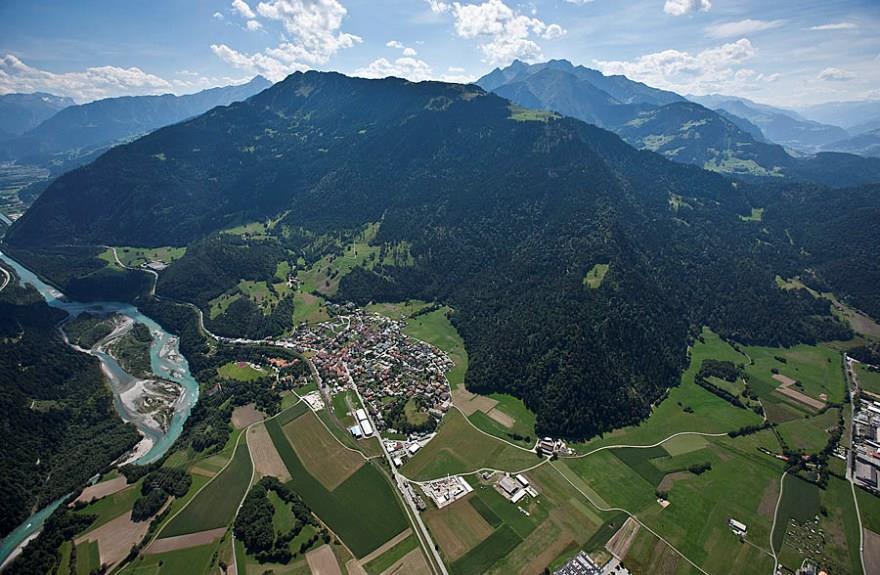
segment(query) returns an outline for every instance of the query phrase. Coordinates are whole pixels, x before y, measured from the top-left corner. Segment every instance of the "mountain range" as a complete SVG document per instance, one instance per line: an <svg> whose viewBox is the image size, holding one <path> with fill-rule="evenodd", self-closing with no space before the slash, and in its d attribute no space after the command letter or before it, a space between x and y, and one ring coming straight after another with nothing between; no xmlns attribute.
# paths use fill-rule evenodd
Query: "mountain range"
<svg viewBox="0 0 880 575"><path fill-rule="evenodd" d="M223 106L249 97L272 84L260 75L245 84L214 88L189 95L130 96L97 100L86 104L74 105L67 99L67 105L17 137L0 144L0 159L52 167L57 173L59 166L66 168L91 159L114 144L142 135L152 130L196 116L216 106Z"/></svg>
<svg viewBox="0 0 880 575"><path fill-rule="evenodd" d="M35 127L61 110L76 103L71 99L40 92L26 94L15 93L0 95L0 141L20 135Z"/></svg>
<svg viewBox="0 0 880 575"><path fill-rule="evenodd" d="M243 278L274 274L279 259L324 255L328 239L378 225L375 243L408 252L399 262L356 267L341 277L337 299L362 303L415 298L446 303L469 352L468 387L476 391L513 393L537 413L538 432L568 437L587 437L643 418L666 389L676 384L687 361L687 343L705 325L734 341L778 345L846 337L848 330L833 317L829 303L799 290L780 290L775 279L814 269L820 282L823 268L842 279L839 255L868 236L839 233L879 204L876 188L838 191L791 183L776 192L633 148L615 134L573 118L527 109L473 85L351 78L335 73L297 73L252 97L150 133L56 179L7 233L5 248L64 288L77 286L76 268L91 276L101 245L155 246L190 245L186 253L161 276L157 293L185 300L185 293L222 293ZM605 85L609 109L636 106L649 115L658 109L711 111L672 95L612 78ZM842 286L870 286L877 278L873 256L861 246ZM219 233L222 228L270 220L264 234L246 238ZM814 248L819 224L836 239L833 252ZM701 129L742 132L725 119L707 120ZM847 291L867 307L878 304L873 289ZM598 285L585 280L598 267L607 271ZM82 247L88 265L80 266L70 245ZM840 217L827 224L828 206L834 206Z"/></svg>
<svg viewBox="0 0 880 575"><path fill-rule="evenodd" d="M846 163L856 171L836 169L836 161L841 158L825 156L796 157L786 151L768 131L775 136L805 140L813 147L848 137L846 130L800 119L794 114L784 114L769 107L757 105L747 109L744 100L709 98L703 101L711 105L725 103L720 113L671 92L656 89L622 76L605 76L600 72L562 60L553 60L546 63L531 65L516 61L506 68L494 70L475 83L525 107L550 110L609 129L637 148L655 151L674 161L697 165L711 170L747 178L789 177L794 179L819 181L829 185L853 185L876 181L880 166L874 159L851 158Z"/></svg>

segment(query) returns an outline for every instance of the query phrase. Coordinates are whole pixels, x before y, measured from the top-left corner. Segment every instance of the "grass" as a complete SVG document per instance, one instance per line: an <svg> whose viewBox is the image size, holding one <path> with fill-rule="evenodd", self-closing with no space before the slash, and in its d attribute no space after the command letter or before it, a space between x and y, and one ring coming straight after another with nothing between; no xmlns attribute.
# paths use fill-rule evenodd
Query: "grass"
<svg viewBox="0 0 880 575"><path fill-rule="evenodd" d="M498 527L503 523L502 520L491 508L484 500L478 497L473 497L468 500L470 505L485 519L487 523L493 527Z"/></svg>
<svg viewBox="0 0 880 575"><path fill-rule="evenodd" d="M369 575L379 575L385 571L410 552L418 547L419 543L415 535L411 535L380 556L367 563L364 567Z"/></svg>
<svg viewBox="0 0 880 575"><path fill-rule="evenodd" d="M454 575L479 575L486 572L486 570L513 550L522 540L511 528L505 525L495 531L486 539L450 565L450 572Z"/></svg>
<svg viewBox="0 0 880 575"><path fill-rule="evenodd" d="M606 264L595 264L586 274L583 279L583 284L592 289L596 289L600 287L609 269L609 264L605 263Z"/></svg>
<svg viewBox="0 0 880 575"><path fill-rule="evenodd" d="M89 575L94 571L100 568L101 564L98 543L95 541L84 541L76 546L76 571L77 575Z"/></svg>
<svg viewBox="0 0 880 575"><path fill-rule="evenodd" d="M215 543L157 554L141 555L121 572L126 575L178 575L183 573L197 575L208 574L213 560L214 554L220 544ZM240 571L243 575L246 571Z"/></svg>
<svg viewBox="0 0 880 575"><path fill-rule="evenodd" d="M820 511L820 492L817 486L792 475L787 475L784 481L783 494L777 513L777 524L773 536L773 547L777 552L781 550L786 531L786 527L790 519L794 519L800 522L804 522L813 519Z"/></svg>
<svg viewBox="0 0 880 575"><path fill-rule="evenodd" d="M668 452L662 447L655 447L642 449L635 448L613 449L612 453L637 473L641 477L656 487L663 479L665 473L656 467L651 460L668 456Z"/></svg>
<svg viewBox="0 0 880 575"><path fill-rule="evenodd" d="M255 368L249 364L236 362L228 362L217 369L218 375L223 378L247 382L256 380L266 376L268 372L262 369Z"/></svg>
<svg viewBox="0 0 880 575"><path fill-rule="evenodd" d="M880 371L873 371L865 365L861 363L854 363L856 375L860 388L866 391L874 394L880 396Z"/></svg>
<svg viewBox="0 0 880 575"><path fill-rule="evenodd" d="M420 410L415 398L410 398L406 403L404 407L404 414L408 423L414 426L420 426L426 423L430 417L428 413Z"/></svg>
<svg viewBox="0 0 880 575"><path fill-rule="evenodd" d="M535 454L518 449L492 437L487 436L474 429L458 410L450 410L444 417L434 438L403 466L402 471L405 476L418 480L433 479L447 475L473 471L483 467L487 467L512 471L520 470L535 464L539 461Z"/></svg>
<svg viewBox="0 0 880 575"><path fill-rule="evenodd" d="M317 479L329 492L335 489L365 464L362 456L343 447L327 431L316 416L312 413L307 413L283 426L284 435L293 446L298 458L313 477Z"/></svg>
<svg viewBox="0 0 880 575"><path fill-rule="evenodd" d="M369 312L376 313L394 319L400 320L407 319L415 313L431 304L421 300L408 300L404 302L388 303L371 303L364 308Z"/></svg>
<svg viewBox="0 0 880 575"><path fill-rule="evenodd" d="M90 525L90 529L96 528L130 511L135 501L140 495L140 481L122 490L91 503L76 513L83 515L95 514L98 518Z"/></svg>
<svg viewBox="0 0 880 575"><path fill-rule="evenodd" d="M774 368L779 373L795 380L800 383L792 388L821 401L820 395L825 394L829 402L842 402L845 395L845 384L840 353L822 344L813 346L801 344L790 348L750 347L744 348L754 363L745 367L750 385L762 400L774 403L784 402L800 409L810 410L802 404L773 392L781 384L772 378ZM784 358L783 362L777 358Z"/></svg>
<svg viewBox="0 0 880 575"><path fill-rule="evenodd" d="M469 421L481 430L514 443L523 447L531 448L537 436L535 428L536 420L535 414L526 407L523 401L508 394L498 393L492 393L488 397L498 402L493 409L513 419L513 424L509 427L497 421L482 411L476 411L468 417ZM517 435L521 439L514 439Z"/></svg>
<svg viewBox="0 0 880 575"><path fill-rule="evenodd" d="M807 453L818 453L826 446L829 436L827 430L836 426L838 421L838 409L829 409L822 414L812 417L795 419L779 424L776 429L789 447Z"/></svg>
<svg viewBox="0 0 880 575"><path fill-rule="evenodd" d="M865 528L874 532L880 534L880 497L872 494L861 488L856 488L856 496L858 501L860 514Z"/></svg>
<svg viewBox="0 0 880 575"><path fill-rule="evenodd" d="M279 454L290 472L292 478L288 485L297 492L312 509L346 544L357 557L363 557L405 529L408 523L400 504L385 476L373 464L365 464L331 492L306 469L281 427L277 418L266 422L266 427Z"/></svg>
<svg viewBox="0 0 880 575"><path fill-rule="evenodd" d="M751 212L750 216L744 216L740 215L739 217L741 221L752 222L760 222L763 218L764 208L751 208Z"/></svg>
<svg viewBox="0 0 880 575"><path fill-rule="evenodd" d="M190 503L182 512L169 522L161 532L161 537L168 537L187 534L225 526L231 522L250 482L252 471L252 466L246 441L239 440L237 448L228 467L211 481Z"/></svg>
<svg viewBox="0 0 880 575"><path fill-rule="evenodd" d="M508 119L520 122L532 121L547 122L551 119L559 118L559 115L552 111L536 110L526 108L514 105L509 106L511 114Z"/></svg>
<svg viewBox="0 0 880 575"><path fill-rule="evenodd" d="M186 247L176 247L167 246L155 248L125 247L117 247L116 251L120 261L125 265L129 267L138 267L146 263L153 261L159 261L170 264L182 258L186 251ZM112 252L108 251L112 259Z"/></svg>
<svg viewBox="0 0 880 575"><path fill-rule="evenodd" d="M60 556L58 569L55 571L60 575L69 575L70 571L70 562L73 544L70 540L63 542L59 550Z"/></svg>

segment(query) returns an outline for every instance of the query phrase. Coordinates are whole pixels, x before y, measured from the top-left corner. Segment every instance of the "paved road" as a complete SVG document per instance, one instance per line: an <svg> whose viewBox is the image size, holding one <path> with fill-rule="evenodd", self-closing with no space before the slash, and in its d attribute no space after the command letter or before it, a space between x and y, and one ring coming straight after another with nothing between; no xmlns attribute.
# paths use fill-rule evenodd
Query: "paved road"
<svg viewBox="0 0 880 575"><path fill-rule="evenodd" d="M5 268L1 267L0 266L0 271L5 275L4 280L2 285L0 285L0 291L2 291L8 285L11 280L11 275Z"/></svg>
<svg viewBox="0 0 880 575"><path fill-rule="evenodd" d="M852 472L854 464L854 447L853 440L856 435L855 423L854 418L851 418L850 438L847 453L847 462L846 477L850 484L857 517L859 525L859 551L861 564L863 573L867 573L864 556L864 529L862 523L860 510L855 489L854 477ZM854 416L855 406L853 402L853 397L858 391L858 384L857 380L853 375L853 361L844 353L844 368L845 378L849 394L850 402L853 407L852 411Z"/></svg>

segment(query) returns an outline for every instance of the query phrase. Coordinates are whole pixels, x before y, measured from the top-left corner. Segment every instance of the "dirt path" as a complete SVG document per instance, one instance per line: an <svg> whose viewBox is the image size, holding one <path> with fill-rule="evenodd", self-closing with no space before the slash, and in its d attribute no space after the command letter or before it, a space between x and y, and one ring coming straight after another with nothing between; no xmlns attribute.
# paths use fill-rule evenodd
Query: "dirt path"
<svg viewBox="0 0 880 575"><path fill-rule="evenodd" d="M408 528L379 547L372 552L360 559L360 563L364 565L383 554L408 537L412 534L412 530Z"/></svg>

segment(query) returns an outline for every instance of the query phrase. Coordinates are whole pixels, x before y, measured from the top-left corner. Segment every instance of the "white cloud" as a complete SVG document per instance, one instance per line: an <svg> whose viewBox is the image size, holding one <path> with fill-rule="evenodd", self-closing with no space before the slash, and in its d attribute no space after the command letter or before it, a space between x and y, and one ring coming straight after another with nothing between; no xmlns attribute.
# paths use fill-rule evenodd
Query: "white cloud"
<svg viewBox="0 0 880 575"><path fill-rule="evenodd" d="M224 17L222 13L218 12L214 12L212 17L217 20L224 20Z"/></svg>
<svg viewBox="0 0 880 575"><path fill-rule="evenodd" d="M428 63L418 59L409 57L403 57L390 61L385 58L376 59L367 66L356 70L352 75L368 78L383 78L391 76L403 78L415 82L429 80L435 80L459 83L469 83L474 79L464 74L464 69L450 67L447 74L435 74Z"/></svg>
<svg viewBox="0 0 880 575"><path fill-rule="evenodd" d="M91 67L79 72L54 73L29 66L12 54L0 57L0 93L44 91L63 96L69 96L80 102L109 97L125 95L138 95L168 93L173 86L165 79L145 72L137 67L123 68L113 66Z"/></svg>
<svg viewBox="0 0 880 575"><path fill-rule="evenodd" d="M711 9L712 5L710 0L666 0L664 7L664 12L674 16L680 16L699 11L708 11Z"/></svg>
<svg viewBox="0 0 880 575"><path fill-rule="evenodd" d="M404 45L400 42L395 40L391 40L386 43L386 47L398 49L403 49Z"/></svg>
<svg viewBox="0 0 880 575"><path fill-rule="evenodd" d="M247 30L252 31L257 31L261 29L262 25L256 20L248 20L246 24L246 26Z"/></svg>
<svg viewBox="0 0 880 575"><path fill-rule="evenodd" d="M748 39L743 38L735 42L708 49L695 54L671 49L644 55L630 61L594 61L594 65L602 72L608 74L622 74L632 79L644 82L650 85L683 93L702 94L716 92L732 92L739 89L748 89L748 85L757 79L755 72L744 67L745 63L756 55L756 50Z"/></svg>
<svg viewBox="0 0 880 575"><path fill-rule="evenodd" d="M764 20L745 19L740 21L722 23L710 26L706 30L706 36L713 38L719 38L740 37L749 34L780 27L785 23L784 20L774 20L770 21Z"/></svg>
<svg viewBox="0 0 880 575"><path fill-rule="evenodd" d="M406 47L403 51L403 56L408 57L413 57L417 55L417 51L414 49L410 47Z"/></svg>
<svg viewBox="0 0 880 575"><path fill-rule="evenodd" d="M854 74L846 70L834 67L829 67L824 69L818 74L817 79L825 81L848 81L855 78Z"/></svg>
<svg viewBox="0 0 880 575"><path fill-rule="evenodd" d="M816 31L847 30L854 29L858 28L856 24L848 22L840 22L838 23L831 23L813 26L809 28L809 30Z"/></svg>
<svg viewBox="0 0 880 575"><path fill-rule="evenodd" d="M491 64L504 65L517 58L528 61L534 61L542 58L542 50L533 38L555 39L565 34L565 30L558 24L547 24L538 18L526 15L517 10L511 8L501 0L487 0L480 4L463 4L456 2L448 4L434 0L427 0L435 13L449 12L453 14L456 34L462 38L480 40L480 49L483 53L485 61Z"/></svg>
<svg viewBox="0 0 880 575"><path fill-rule="evenodd" d="M257 4L257 13L264 18L280 22L290 38L283 36L280 44L257 53L245 54L222 43L210 46L215 55L230 65L250 73L262 74L275 82L295 71L303 71L325 63L338 52L362 42L360 37L341 31L342 22L348 11L338 0L272 0Z"/></svg>
<svg viewBox="0 0 880 575"><path fill-rule="evenodd" d="M572 4L581 5L592 3L595 0L565 0L565 2Z"/></svg>
<svg viewBox="0 0 880 575"><path fill-rule="evenodd" d="M252 19L256 18L256 15L248 4L243 0L233 0L232 5L233 9L239 13L243 18L248 19Z"/></svg>

